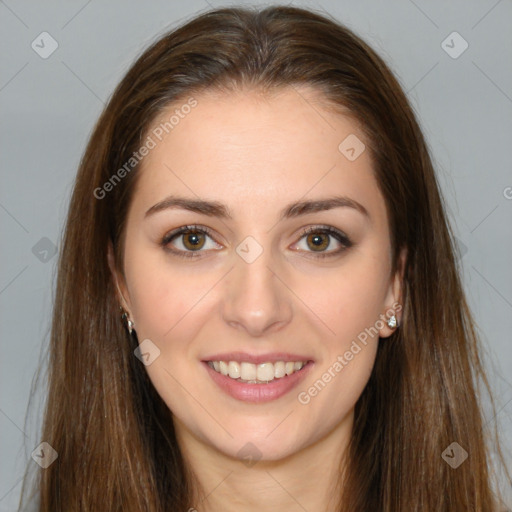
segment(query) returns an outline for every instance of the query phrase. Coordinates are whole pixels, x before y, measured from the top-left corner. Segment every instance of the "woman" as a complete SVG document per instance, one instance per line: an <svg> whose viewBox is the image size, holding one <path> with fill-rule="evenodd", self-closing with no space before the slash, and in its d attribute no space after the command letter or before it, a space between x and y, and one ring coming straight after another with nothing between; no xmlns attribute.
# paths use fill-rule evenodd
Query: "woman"
<svg viewBox="0 0 512 512"><path fill-rule="evenodd" d="M474 377L489 387L479 359L479 346L456 267L452 237L426 144L403 91L382 60L351 31L318 14L292 7L270 7L263 10L222 9L203 14L159 40L139 57L117 88L97 124L78 171L62 245L51 339L49 394L42 437L59 456L39 475L40 511L105 510L166 511L297 510L324 511L499 511L491 480L491 466Z"/></svg>

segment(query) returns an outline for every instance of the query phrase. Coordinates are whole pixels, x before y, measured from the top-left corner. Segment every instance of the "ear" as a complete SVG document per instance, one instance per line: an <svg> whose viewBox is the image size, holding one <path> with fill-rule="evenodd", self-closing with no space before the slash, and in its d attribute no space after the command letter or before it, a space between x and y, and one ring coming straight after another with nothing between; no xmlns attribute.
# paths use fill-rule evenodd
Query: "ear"
<svg viewBox="0 0 512 512"><path fill-rule="evenodd" d="M115 261L115 257L113 245L111 240L109 240L107 250L107 257L109 266L112 276L117 292L117 299L119 303L125 310L131 316L131 311L129 299L129 295L127 289L124 279L116 267Z"/></svg>
<svg viewBox="0 0 512 512"><path fill-rule="evenodd" d="M380 337L383 338L389 337L397 328L390 328L387 324L388 319L393 315L396 317L398 326L400 326L402 322L403 299L403 284L404 274L407 256L407 248L404 247L400 252L398 259L398 263L396 273L391 279L387 295L385 301L386 308L381 317L384 321L384 325L380 331Z"/></svg>

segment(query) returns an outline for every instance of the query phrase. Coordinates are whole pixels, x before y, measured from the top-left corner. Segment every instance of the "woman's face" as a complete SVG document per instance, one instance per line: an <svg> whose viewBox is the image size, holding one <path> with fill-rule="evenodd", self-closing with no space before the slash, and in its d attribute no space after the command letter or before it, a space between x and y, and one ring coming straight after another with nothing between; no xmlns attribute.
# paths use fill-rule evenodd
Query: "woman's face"
<svg viewBox="0 0 512 512"><path fill-rule="evenodd" d="M149 131L148 153L142 160L141 174L127 218L124 261L126 281L118 280L124 304L134 323L149 378L173 414L179 438L237 458L248 457L276 460L306 448L320 440L332 439L332 444L347 440L352 427L354 405L370 377L380 337L387 337L393 331L382 321L399 299L398 279L391 275L391 247L385 203L373 175L371 159L358 124L319 105L313 90L288 88L269 98L253 92L226 95L200 94L184 109L185 102L173 105ZM163 129L172 114L176 118Z"/></svg>

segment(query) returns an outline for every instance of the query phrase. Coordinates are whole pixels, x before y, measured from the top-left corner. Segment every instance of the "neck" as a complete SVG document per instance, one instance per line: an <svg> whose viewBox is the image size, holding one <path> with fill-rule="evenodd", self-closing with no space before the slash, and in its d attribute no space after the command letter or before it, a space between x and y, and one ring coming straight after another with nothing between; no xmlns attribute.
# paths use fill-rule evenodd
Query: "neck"
<svg viewBox="0 0 512 512"><path fill-rule="evenodd" d="M198 439L175 420L179 443L186 462L194 475L192 503L189 510L200 512L256 512L282 510L293 512L313 511L318 512L335 512L340 492L340 475L344 467L343 461L351 432L353 415L352 414L326 436L304 448L284 458L277 460L266 460L242 461L221 452L214 447Z"/></svg>

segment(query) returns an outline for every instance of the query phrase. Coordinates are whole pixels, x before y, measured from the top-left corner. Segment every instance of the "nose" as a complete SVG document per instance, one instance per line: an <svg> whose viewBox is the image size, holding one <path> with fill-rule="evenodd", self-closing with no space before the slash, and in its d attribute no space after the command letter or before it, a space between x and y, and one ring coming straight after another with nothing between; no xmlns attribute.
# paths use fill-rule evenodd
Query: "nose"
<svg viewBox="0 0 512 512"><path fill-rule="evenodd" d="M261 337L281 329L289 323L293 315L291 293L273 268L273 264L268 251L264 251L255 261L248 263L240 257L236 256L233 270L228 274L224 283L225 291L223 306L223 320L232 327L241 330L245 330L251 337Z"/></svg>

